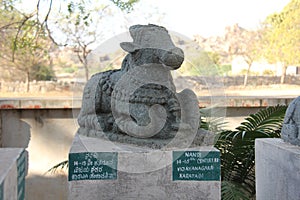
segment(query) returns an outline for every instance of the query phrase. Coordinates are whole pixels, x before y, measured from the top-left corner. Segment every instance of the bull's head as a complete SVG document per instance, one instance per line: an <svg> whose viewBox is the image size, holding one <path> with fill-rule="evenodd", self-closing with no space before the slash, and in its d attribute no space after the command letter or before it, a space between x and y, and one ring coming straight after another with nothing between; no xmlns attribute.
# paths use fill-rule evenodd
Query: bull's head
<svg viewBox="0 0 300 200"><path fill-rule="evenodd" d="M156 63L160 63L172 70L178 69L181 65L184 59L184 54L182 50L174 45L168 32L165 28L157 25L150 24L148 25L137 25L131 26L129 30L131 35L133 39L133 42L124 42L119 45L126 51L133 54L138 51L150 50L149 54L147 54L148 58L153 57L147 61L150 61ZM141 63L144 64L151 64L149 63Z"/></svg>

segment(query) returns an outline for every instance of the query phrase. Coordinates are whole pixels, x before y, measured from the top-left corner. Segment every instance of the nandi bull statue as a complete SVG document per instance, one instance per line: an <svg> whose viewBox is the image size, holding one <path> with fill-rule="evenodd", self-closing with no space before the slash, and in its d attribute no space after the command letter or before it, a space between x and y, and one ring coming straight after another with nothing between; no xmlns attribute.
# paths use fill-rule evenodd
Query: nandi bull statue
<svg viewBox="0 0 300 200"><path fill-rule="evenodd" d="M199 115L197 97L191 90L186 89L177 94L170 71L178 69L181 65L184 59L184 54L182 50L174 45L168 32L165 28L157 25L150 24L148 25L135 25L130 27L129 32L134 41L130 42L122 42L119 46L128 53L122 63L121 68L117 70L111 70L93 75L86 85L84 90L82 107L78 119L79 127L78 134L94 137L107 138L113 141L156 147L167 144L178 145L178 141L182 142L188 138L192 138L189 142L195 138L199 124Z"/></svg>
<svg viewBox="0 0 300 200"><path fill-rule="evenodd" d="M284 121L281 132L281 136L283 140L292 144L300 146L300 96L299 96L290 103L286 112L285 116Z"/></svg>

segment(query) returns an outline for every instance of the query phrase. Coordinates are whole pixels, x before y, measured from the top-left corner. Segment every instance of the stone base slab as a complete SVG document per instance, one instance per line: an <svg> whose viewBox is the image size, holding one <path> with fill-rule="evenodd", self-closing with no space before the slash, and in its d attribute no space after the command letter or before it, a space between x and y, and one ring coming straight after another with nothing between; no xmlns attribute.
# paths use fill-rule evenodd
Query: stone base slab
<svg viewBox="0 0 300 200"><path fill-rule="evenodd" d="M300 200L300 147L285 142L281 139L256 139L255 144L256 180L256 200L264 200L268 199L277 200Z"/></svg>
<svg viewBox="0 0 300 200"><path fill-rule="evenodd" d="M28 167L28 156L27 152L22 148L0 148L0 200L10 200L14 199L23 200L25 199L25 176L27 175Z"/></svg>
<svg viewBox="0 0 300 200"><path fill-rule="evenodd" d="M76 135L69 154L83 153L87 152L91 153L96 152L113 153L117 153L117 161L116 177L112 174L101 176L106 180L91 180L87 177L81 176L86 180L73 180L79 176L70 177L74 171L69 171L69 200L84 199L84 200L95 199L107 200L110 199L116 200L139 199L147 200L162 199L195 199L216 200L221 198L221 186L220 177L216 180L174 180L172 168L173 150L156 150L137 147L121 144L117 145L105 140ZM219 156L219 151L212 147L199 147L196 148L180 150L176 149L176 151L187 151L216 152ZM73 160L69 161L69 165L78 164L78 162ZM73 167L71 170L84 170L84 168L78 169ZM206 161L214 162L211 159ZM92 168L94 171L99 169ZM78 166L81 165L80 161Z"/></svg>

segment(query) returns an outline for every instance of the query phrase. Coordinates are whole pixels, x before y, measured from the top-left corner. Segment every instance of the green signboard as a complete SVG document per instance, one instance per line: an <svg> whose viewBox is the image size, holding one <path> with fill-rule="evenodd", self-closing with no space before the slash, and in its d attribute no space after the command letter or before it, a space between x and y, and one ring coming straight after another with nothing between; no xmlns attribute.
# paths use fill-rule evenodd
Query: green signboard
<svg viewBox="0 0 300 200"><path fill-rule="evenodd" d="M69 181L84 180L112 180L117 179L117 173L118 153L116 152L86 152L82 153L69 153Z"/></svg>
<svg viewBox="0 0 300 200"><path fill-rule="evenodd" d="M25 151L23 151L17 161L17 172L18 172L17 176L17 180L18 186L17 185L18 191L18 200L24 200L25 198L25 185L26 167L26 155Z"/></svg>
<svg viewBox="0 0 300 200"><path fill-rule="evenodd" d="M173 162L172 166L173 176L173 182L178 180L183 181L220 181L220 152L200 151L173 151Z"/></svg>
<svg viewBox="0 0 300 200"><path fill-rule="evenodd" d="M0 200L4 200L4 193L3 184L5 182L3 182L1 183L0 184Z"/></svg>

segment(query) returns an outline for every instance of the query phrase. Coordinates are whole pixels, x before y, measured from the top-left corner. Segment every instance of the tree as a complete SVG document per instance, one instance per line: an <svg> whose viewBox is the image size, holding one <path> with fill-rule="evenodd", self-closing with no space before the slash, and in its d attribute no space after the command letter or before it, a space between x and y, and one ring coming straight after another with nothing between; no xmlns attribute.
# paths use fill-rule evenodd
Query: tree
<svg viewBox="0 0 300 200"><path fill-rule="evenodd" d="M296 66L300 64L300 26L299 28L300 20L300 0L292 0L280 13L276 13L268 16L264 23L264 55L269 62L273 63L280 62L282 66L281 84L285 83L286 71L288 66L292 65Z"/></svg>
<svg viewBox="0 0 300 200"><path fill-rule="evenodd" d="M43 81L51 80L55 79L55 74L51 66L49 66L38 64L40 65L37 65L33 66L30 73L30 77L35 80L45 80Z"/></svg>
<svg viewBox="0 0 300 200"><path fill-rule="evenodd" d="M100 1L80 0L72 0L66 5L65 12L60 12L57 18L56 16L53 24L53 22L47 27L55 43L65 46L65 45L72 46L80 62L83 66L85 71L85 79L88 80L89 78L89 68L88 57L91 52L93 45L100 40L103 35L103 27L101 26L103 23L103 18L112 14L109 4L104 4ZM126 2L118 0L111 0L112 3L117 6L122 10L126 12L130 12L133 8L133 4L139 0L130 0ZM59 39L53 35L51 29L55 30L60 32ZM61 41L62 36L66 41ZM49 20L47 19L47 25Z"/></svg>
<svg viewBox="0 0 300 200"><path fill-rule="evenodd" d="M33 33L30 26L28 26L28 31L23 31L25 32L20 33L19 32L20 36L16 42L15 37L9 39L12 45L12 50L8 56L11 56L12 65L13 68L23 72L26 78L27 88L27 92L29 92L29 83L33 78L37 78L40 72L36 70L37 66L49 66L49 58L48 49L50 49L51 41L49 41L47 37L41 31L37 37L34 32ZM27 30L26 28L22 30Z"/></svg>
<svg viewBox="0 0 300 200"><path fill-rule="evenodd" d="M1 26L0 30L1 36L0 56L2 65L2 69L11 71L15 76L18 71L24 81L26 78L27 86L27 91L29 91L29 83L31 76L35 76L33 69L36 66L42 65L49 66L49 61L48 50L51 44L44 29L41 29L38 22L30 19L31 14L27 16L20 12L12 6L14 4L6 4L8 3L12 3L14 2L1 1L1 5L0 14L2 18L0 19Z"/></svg>
<svg viewBox="0 0 300 200"><path fill-rule="evenodd" d="M241 28L237 25L236 25L231 28L227 28L227 32L225 35L225 40L227 41L228 49L228 53L231 58L235 57L236 56L242 56L248 66L247 69L244 79L244 86L246 86L248 81L248 76L250 72L252 64L255 60L259 58L260 54L261 44L261 31L259 30L255 31L251 31Z"/></svg>
<svg viewBox="0 0 300 200"><path fill-rule="evenodd" d="M40 38L45 36L51 40L56 44L63 44L57 41L60 36L56 35L58 31L61 33L68 30L69 35L73 40L67 44L74 46L75 51L77 54L80 61L86 69L86 77L88 77L87 56L91 50L89 47L96 39L97 34L95 30L100 27L94 27L96 19L102 18L101 17L90 14L91 9L89 8L94 7L95 12L101 11L95 6L100 4L97 2L89 0L69 0L61 2L57 1L54 5L54 0L37 0L36 6L33 3L33 11L29 14L24 11L18 10L17 2L14 0L0 0L0 8L1 12L0 27L1 36L9 36L13 42L13 46L8 42L3 42L1 46L2 50L5 50L6 54L1 56L3 62L7 62L6 68L10 68L8 64L14 63L17 68L21 66L15 62L16 55L17 53L19 58L22 55L28 50L32 55L37 54L41 55L42 50L38 53L35 51L50 48L42 48L43 44L38 44L46 38ZM133 9L133 5L139 0L120 1L122 0L110 0L113 4L120 8L122 11L129 12ZM66 18L67 22L63 26L57 27L59 28L49 25L49 18L57 18L58 15ZM11 56L8 56L7 52L11 51ZM3 41L7 41L5 37L2 37ZM63 10L60 8L66 8ZM41 65L36 63L35 65ZM28 34L30 31L31 35ZM23 53L20 54L21 50Z"/></svg>
<svg viewBox="0 0 300 200"><path fill-rule="evenodd" d="M216 52L197 51L195 52L191 52L190 58L188 59L189 60L184 62L183 68L179 69L181 72L192 76L212 76L217 75L219 74L218 69L219 62L220 58L219 54Z"/></svg>
<svg viewBox="0 0 300 200"><path fill-rule="evenodd" d="M60 39L55 39L62 45L68 45L73 47L76 54L80 62L83 66L85 70L85 79L88 80L89 78L89 69L88 56L92 50L91 46L101 38L101 24L103 16L108 14L106 11L108 7L104 5L98 4L91 4L83 6L81 3L76 3L72 2L67 5L67 12L62 14L56 18L54 23L56 26L52 28L56 28L60 31L59 35ZM63 36L66 41L60 41Z"/></svg>

